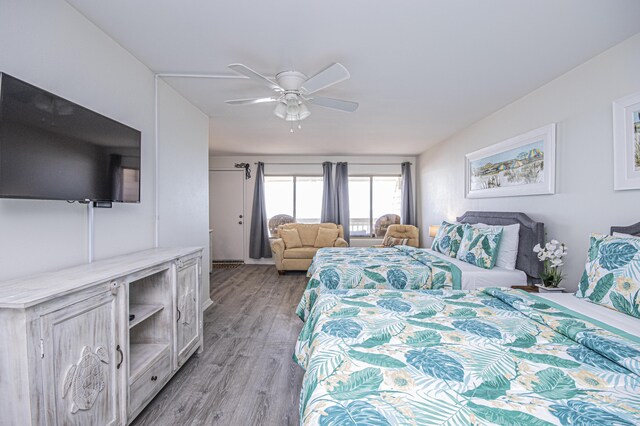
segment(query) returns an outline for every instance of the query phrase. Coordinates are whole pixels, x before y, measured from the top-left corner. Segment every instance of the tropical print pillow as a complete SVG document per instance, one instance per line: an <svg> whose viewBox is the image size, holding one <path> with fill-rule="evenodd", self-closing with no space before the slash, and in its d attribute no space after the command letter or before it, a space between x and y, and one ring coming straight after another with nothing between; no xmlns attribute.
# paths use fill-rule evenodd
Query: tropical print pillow
<svg viewBox="0 0 640 426"><path fill-rule="evenodd" d="M460 247L461 241L463 236L464 224L454 223L443 221L433 241L431 249L433 250L455 258Z"/></svg>
<svg viewBox="0 0 640 426"><path fill-rule="evenodd" d="M640 238L630 236L626 237L610 236L599 234L591 234L588 258L579 286L576 296L635 317L640 318Z"/></svg>
<svg viewBox="0 0 640 426"><path fill-rule="evenodd" d="M383 244L381 244L385 247L393 247L399 245L407 245L409 239L407 238L396 238L388 236L385 236L383 240Z"/></svg>
<svg viewBox="0 0 640 426"><path fill-rule="evenodd" d="M485 269L489 269L493 268L497 260L500 243L503 233L503 227L482 228L469 225L465 225L462 241L456 257L460 260Z"/></svg>

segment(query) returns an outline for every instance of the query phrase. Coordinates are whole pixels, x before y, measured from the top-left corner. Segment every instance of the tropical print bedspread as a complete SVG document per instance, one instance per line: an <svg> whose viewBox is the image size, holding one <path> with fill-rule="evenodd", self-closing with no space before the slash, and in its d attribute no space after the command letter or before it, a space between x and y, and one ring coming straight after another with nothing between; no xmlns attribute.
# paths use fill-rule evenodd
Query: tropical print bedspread
<svg viewBox="0 0 640 426"><path fill-rule="evenodd" d="M607 330L560 306L552 306L536 296L513 290L496 288L473 292L443 291L348 290L341 294L323 293L316 302L296 344L294 360L306 370L300 400L301 424L318 425L536 425L640 425L640 345L637 338Z"/></svg>
<svg viewBox="0 0 640 426"><path fill-rule="evenodd" d="M360 288L367 289L395 289L399 290L440 289L461 289L461 271L457 266L432 254L428 250L405 246L396 246L388 248L324 248L319 250L313 260L307 273L310 280L297 309L298 316L305 320L319 293L328 290Z"/></svg>

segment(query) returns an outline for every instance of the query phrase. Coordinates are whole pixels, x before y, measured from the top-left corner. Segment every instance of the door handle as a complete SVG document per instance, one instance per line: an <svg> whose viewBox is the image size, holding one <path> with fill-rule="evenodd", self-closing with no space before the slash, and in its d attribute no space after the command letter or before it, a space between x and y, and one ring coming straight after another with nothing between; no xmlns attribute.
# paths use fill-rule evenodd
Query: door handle
<svg viewBox="0 0 640 426"><path fill-rule="evenodd" d="M120 355L120 359L119 363L118 363L116 368L119 370L124 360L124 355L120 347L120 345L117 345L116 350L119 354Z"/></svg>

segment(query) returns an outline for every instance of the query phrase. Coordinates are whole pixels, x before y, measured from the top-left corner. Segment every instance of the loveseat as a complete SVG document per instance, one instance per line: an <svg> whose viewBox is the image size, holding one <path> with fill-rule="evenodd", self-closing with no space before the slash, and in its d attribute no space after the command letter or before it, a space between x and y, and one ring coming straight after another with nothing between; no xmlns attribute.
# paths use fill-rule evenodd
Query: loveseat
<svg viewBox="0 0 640 426"><path fill-rule="evenodd" d="M344 233L343 226L332 223L311 224L292 223L278 226L278 238L272 241L271 245L273 256L278 273L282 275L286 271L306 271L309 267L314 256L319 248L324 247L348 247L348 243L344 239ZM299 241L295 240L295 232L291 234L294 229L299 237ZM319 239L319 233L321 228L323 228L322 234ZM332 235L336 235L335 240Z"/></svg>

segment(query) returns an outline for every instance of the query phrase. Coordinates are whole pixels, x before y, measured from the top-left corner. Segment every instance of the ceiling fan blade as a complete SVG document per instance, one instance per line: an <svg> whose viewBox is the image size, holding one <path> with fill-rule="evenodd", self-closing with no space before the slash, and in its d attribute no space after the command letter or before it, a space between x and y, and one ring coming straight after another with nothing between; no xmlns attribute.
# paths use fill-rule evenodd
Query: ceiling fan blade
<svg viewBox="0 0 640 426"><path fill-rule="evenodd" d="M314 97L309 99L309 102L315 105L347 112L353 112L357 110L360 105L356 102L348 101L337 99L322 97Z"/></svg>
<svg viewBox="0 0 640 426"><path fill-rule="evenodd" d="M283 91L283 89L277 84L271 80L264 76L249 68L242 64L230 64L228 67L239 74L243 75L261 84L265 85L273 90Z"/></svg>
<svg viewBox="0 0 640 426"><path fill-rule="evenodd" d="M263 103L267 103L274 102L278 101L279 97L268 97L264 98L243 99L231 100L226 100L225 103L233 105L247 105Z"/></svg>
<svg viewBox="0 0 640 426"><path fill-rule="evenodd" d="M310 94L338 83L350 78L350 75L347 69L339 63L334 63L328 67L308 79L302 84L301 88L306 94Z"/></svg>

